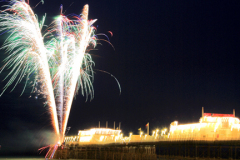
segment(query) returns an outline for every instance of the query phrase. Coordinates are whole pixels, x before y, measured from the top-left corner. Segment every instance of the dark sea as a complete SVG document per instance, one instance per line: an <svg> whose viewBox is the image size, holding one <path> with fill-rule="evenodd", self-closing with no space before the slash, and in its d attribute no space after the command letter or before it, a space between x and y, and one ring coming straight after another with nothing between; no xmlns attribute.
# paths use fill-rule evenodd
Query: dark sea
<svg viewBox="0 0 240 160"><path fill-rule="evenodd" d="M26 158L22 157L24 158L0 158L0 160L46 160L48 159L42 158ZM68 160L79 160L77 159L67 159ZM65 160L65 159L61 159L61 160ZM54 159L50 159L53 160L54 160ZM85 159L80 159L83 160ZM57 159L55 159L55 160L56 160Z"/></svg>
<svg viewBox="0 0 240 160"><path fill-rule="evenodd" d="M44 158L0 158L0 160L47 160ZM84 159L66 159L67 160L86 160ZM56 159L50 159L53 160L58 160ZM61 160L65 160L65 159L61 159ZM88 160L90 160L89 158Z"/></svg>
<svg viewBox="0 0 240 160"><path fill-rule="evenodd" d="M0 160L47 160L44 158L26 158L22 157L24 158L0 158Z"/></svg>

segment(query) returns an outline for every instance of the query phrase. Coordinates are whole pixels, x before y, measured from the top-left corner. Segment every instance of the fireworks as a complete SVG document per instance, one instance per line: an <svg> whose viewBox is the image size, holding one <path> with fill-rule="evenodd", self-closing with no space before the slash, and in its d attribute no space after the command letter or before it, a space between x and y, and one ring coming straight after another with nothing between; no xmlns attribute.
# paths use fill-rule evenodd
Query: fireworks
<svg viewBox="0 0 240 160"><path fill-rule="evenodd" d="M9 37L6 40L2 48L6 50L9 56L4 60L5 64L1 69L1 71L6 68L11 70L5 79L10 79L5 86L2 93L11 85L16 82L15 86L22 81L25 76L26 80L25 86L31 82L34 88L33 92L37 92L37 94L42 94L46 96L46 100L50 111L55 132L59 137L61 143L65 132L73 98L80 88L82 95L90 95L91 99L93 95L92 79L93 75L92 65L94 64L90 56L87 52L96 46L96 38L94 34L94 28L92 25L96 20L88 21L88 5L84 6L81 16L75 16L68 18L61 13L59 17L47 27L46 31L42 32L45 17L45 15L40 23L28 3L24 1L12 0L5 10L1 11L0 16L0 32L5 32L9 33ZM37 84L41 84L41 88L37 88Z"/></svg>

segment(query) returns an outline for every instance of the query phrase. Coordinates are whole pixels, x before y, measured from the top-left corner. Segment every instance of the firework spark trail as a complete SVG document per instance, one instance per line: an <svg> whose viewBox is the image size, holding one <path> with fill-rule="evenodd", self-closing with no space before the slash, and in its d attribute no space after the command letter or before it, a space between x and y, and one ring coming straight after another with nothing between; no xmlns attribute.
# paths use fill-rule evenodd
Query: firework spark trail
<svg viewBox="0 0 240 160"><path fill-rule="evenodd" d="M59 49L60 55L60 66L58 74L59 72L59 85L58 90L59 94L57 98L58 98L57 105L58 112L59 118L58 120L59 124L59 129L61 134L62 132L62 127L63 111L63 107L64 103L63 105L64 91L64 71L65 65L64 61L63 48L63 38L62 21L62 17L61 15L58 19L59 33L60 45Z"/></svg>
<svg viewBox="0 0 240 160"><path fill-rule="evenodd" d="M80 74L80 69L85 52L87 46L89 41L89 37L87 37L89 33L88 32L88 5L85 5L83 9L82 15L82 19L81 23L82 23L79 35L80 37L79 44L78 53L73 63L73 69L72 74L71 72L72 77L70 81L70 85L68 88L69 92L67 97L64 116L63 117L63 131L62 135L66 134L65 133L66 128L72 102L76 87L76 85L78 78Z"/></svg>
<svg viewBox="0 0 240 160"><path fill-rule="evenodd" d="M53 159L55 153L58 148L59 144L55 144L53 148L53 150L50 156L50 159ZM47 156L47 155L46 154L46 156ZM46 158L46 157L45 156L45 158Z"/></svg>
<svg viewBox="0 0 240 160"><path fill-rule="evenodd" d="M61 135L61 140L64 136L63 126L64 112L64 100L66 95L65 91L67 87L65 86L69 86L68 82L71 77L71 75L67 74L67 72L72 69L68 66L72 67L72 63L67 62L71 59L68 58L71 57L75 58L75 51L76 53L75 46L75 40L69 30L70 25L74 23L63 15L60 15L60 17L58 17L56 22L56 26L53 27L56 31L58 41L57 45L54 46L54 51L56 51L58 59L54 60L57 62L57 73L53 73L54 77L53 79L57 79L55 82L54 89L57 106L58 114L59 128ZM67 49L72 48L69 50Z"/></svg>
<svg viewBox="0 0 240 160"><path fill-rule="evenodd" d="M81 17L74 15L75 20L71 20L61 14L59 18L48 27L46 33L42 36L41 31L45 18L39 23L31 8L25 1L11 0L11 2L7 9L0 12L0 32L4 31L10 34L4 44L3 48L10 54L5 60L5 64L1 69L1 71L6 68L11 68L10 72L5 79L7 79L12 73L12 76L5 86L3 92L16 80L17 80L13 90L18 82L19 84L25 75L27 82L34 73L33 87L35 87L39 81L42 85L39 91L37 90L38 94L46 95L47 101L51 115L52 123L55 131L61 143L63 140L68 120L73 98L80 88L82 94L90 95L93 99L93 88L92 84L93 72L92 65L94 64L91 58L90 54L86 53L87 47L91 46L96 47L96 39L92 25L96 20L88 21L88 5L85 5L82 12Z"/></svg>
<svg viewBox="0 0 240 160"><path fill-rule="evenodd" d="M49 55L55 55L49 57L53 58L49 60L50 68L57 68L56 70L52 69L52 78L57 107L58 115L59 128L61 136L62 141L63 139L69 115L74 94L76 94L79 88L81 88L81 92L84 96L84 92L86 92L86 95L90 94L92 98L93 90L91 78L93 75L92 66L93 62L90 55L85 52L87 47L89 43L95 47L96 45L96 41L95 37L90 37L93 33L93 27L90 26L97 20L87 21L88 11L88 5L86 5L83 10L82 17L74 16L77 20L69 20L66 16L62 15L58 17L55 23L53 23L53 26L49 27L51 33L56 33L57 37L55 35L51 41L55 43L49 45L48 49L54 51Z"/></svg>
<svg viewBox="0 0 240 160"><path fill-rule="evenodd" d="M2 11L0 15L0 19L1 21L0 25L1 27L0 31L4 31L7 30L10 34L10 35L5 42L3 47L10 55L5 59L6 63L1 71L6 67L9 68L13 67L10 72L6 78L13 74L8 83L6 84L2 93L17 79L17 85L27 74L27 81L30 74L34 72L37 68L39 74L40 80L43 86L43 91L47 98L48 103L50 112L51 113L52 121L56 134L59 134L58 122L57 117L56 108L53 91L49 69L48 65L48 61L41 31L42 26L38 23L37 19L29 5L27 3L15 0L11 0L13 5L6 6L9 8ZM16 76L20 76L18 80Z"/></svg>
<svg viewBox="0 0 240 160"><path fill-rule="evenodd" d="M62 134L64 135L66 129L70 111L74 95L74 93L76 93L79 86L82 88L82 94L84 94L83 88L85 88L86 95L87 94L91 94L92 91L93 93L92 85L90 79L92 73L89 74L85 72L84 71L81 67L82 67L84 63L87 67L84 69L87 71L92 72L92 68L91 67L92 62L88 54L85 53L90 41L91 41L91 35L93 31L93 27L89 26L89 24L91 24L95 22L95 20L88 23L88 5L85 5L83 9L81 20L81 25L77 26L80 28L76 28L80 31L76 36L76 48L77 46L76 52L77 52L73 60L71 73L70 74L71 77L69 87L67 88L67 92L66 101L63 119L63 132Z"/></svg>
<svg viewBox="0 0 240 160"><path fill-rule="evenodd" d="M60 144L58 142L57 144L51 145L50 145L43 147L42 147L37 150L41 152L40 153L47 149L48 149L48 150L45 156L46 160L49 156L49 159L53 159L54 155L58 148Z"/></svg>

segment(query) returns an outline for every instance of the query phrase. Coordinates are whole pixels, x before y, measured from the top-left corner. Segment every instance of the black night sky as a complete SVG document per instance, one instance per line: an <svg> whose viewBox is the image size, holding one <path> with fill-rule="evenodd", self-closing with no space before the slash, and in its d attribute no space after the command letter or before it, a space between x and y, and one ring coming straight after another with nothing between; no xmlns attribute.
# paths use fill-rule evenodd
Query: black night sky
<svg viewBox="0 0 240 160"><path fill-rule="evenodd" d="M73 13L80 14L84 4L89 4L89 19L99 19L94 25L97 29L97 33L103 33L109 36L109 40L114 47L104 41L96 47L96 50L90 52L95 62L94 98L91 102L81 95L77 95L73 102L68 125L72 127L67 135L75 135L80 130L98 126L100 120L103 128L108 120L108 127L113 127L113 122L121 122L121 128L126 135L131 131L137 134L138 128L145 129L145 124L150 123L150 131L155 128L168 127L172 121L177 120L181 123L197 122L201 115L201 107L204 106L206 112L219 113L232 113L232 109L236 109L236 116L240 118L240 54L240 0L234 0L148 0L135 1L114 0L45 0L43 5L39 4L33 11L41 18L47 12L46 25L60 12L59 8L62 3L66 15ZM24 94L20 96L24 83L20 83L12 93L9 88L0 98L0 155L37 155L37 149L52 142L51 138L53 134L49 114L40 95L37 100L33 96L29 99L31 87L27 88ZM6 81L2 82L7 73L5 70L0 76L0 86L2 89ZM110 75L99 70L107 71L117 78L121 86L121 95L116 80ZM30 4L33 8L40 0L30 0ZM1 61L5 58L4 50L0 50ZM3 33L0 37L1 44L7 36ZM112 38L108 30L114 34Z"/></svg>

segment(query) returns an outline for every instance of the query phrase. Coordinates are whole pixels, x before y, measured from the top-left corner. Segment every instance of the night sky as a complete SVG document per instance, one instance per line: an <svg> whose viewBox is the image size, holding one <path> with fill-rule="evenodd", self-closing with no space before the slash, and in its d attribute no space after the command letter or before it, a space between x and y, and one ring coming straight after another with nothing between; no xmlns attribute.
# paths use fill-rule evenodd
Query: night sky
<svg viewBox="0 0 240 160"><path fill-rule="evenodd" d="M240 54L240 0L213 1L205 0L150 0L146 1L106 0L45 0L44 5L40 4L33 10L40 18L47 12L46 25L60 12L59 8L62 3L66 15L73 13L80 14L84 4L89 4L89 19L99 19L94 25L97 29L97 33L103 33L109 36L110 41L114 48L109 43L102 41L91 54L95 63L94 93L94 99L91 101L79 94L73 102L68 125L72 128L67 135L76 135L78 130L99 126L97 121L101 121L101 126L105 128L106 120L109 127L113 127L113 122L121 122L121 128L126 136L131 130L135 135L140 127L145 130L145 124L150 123L150 131L157 128L168 127L172 121L177 120L181 123L198 122L201 115L201 107L204 106L205 112L218 113L232 113L232 109L236 109L236 116L240 118ZM50 143L53 136L50 117L41 95L35 100L34 95L30 98L30 87L20 96L24 83L20 83L12 93L8 89L0 99L0 143L1 147L0 155L38 155L36 150L41 147ZM33 8L40 0L30 0L30 4ZM0 81L4 79L8 71L4 71L0 76ZM1 44L8 35L4 33L0 38ZM121 94L116 80L110 74L116 77L121 86ZM0 54L1 61L6 56L1 49ZM0 83L0 88L4 87L5 81ZM98 37L105 39L104 35ZM109 30L113 33L112 38ZM98 70L109 72L109 74Z"/></svg>

